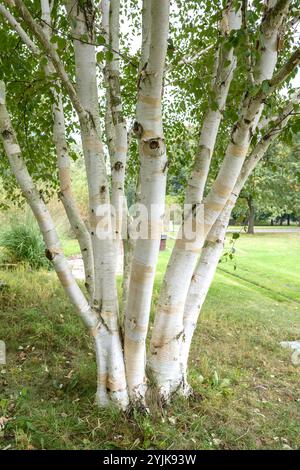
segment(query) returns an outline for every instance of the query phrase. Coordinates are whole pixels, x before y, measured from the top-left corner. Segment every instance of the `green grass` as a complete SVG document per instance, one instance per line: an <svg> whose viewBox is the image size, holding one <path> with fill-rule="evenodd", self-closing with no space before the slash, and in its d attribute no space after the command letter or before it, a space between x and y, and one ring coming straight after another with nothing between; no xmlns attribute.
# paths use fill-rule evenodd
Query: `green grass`
<svg viewBox="0 0 300 470"><path fill-rule="evenodd" d="M8 283L7 290L0 291L0 337L7 342L8 364L0 370L0 415L9 419L0 434L0 448L25 449L177 449L282 449L288 446L295 449L300 447L300 408L299 371L290 361L290 352L281 348L278 343L283 340L295 340L300 338L300 325L299 276L299 238L293 234L275 235L265 234L252 237L244 235L236 242L236 260L221 263L203 310L191 352L190 380L196 392L194 397L188 400L176 399L170 407L160 410L153 399L151 416L136 415L129 418L114 409L100 410L93 406L96 376L92 342L65 297L53 273L1 272L0 278ZM167 251L160 254L156 285L157 291L173 242L169 241ZM235 261L237 269L232 269Z"/></svg>
<svg viewBox="0 0 300 470"><path fill-rule="evenodd" d="M271 290L270 295L280 299L281 296L300 302L300 241L300 234L261 234L251 235L243 235L235 244L236 251L234 260L229 263L222 263L218 266L232 275L237 276Z"/></svg>
<svg viewBox="0 0 300 470"><path fill-rule="evenodd" d="M69 257L70 256L80 254L80 249L78 241L75 239L71 239L63 238L62 241L62 246L65 256Z"/></svg>

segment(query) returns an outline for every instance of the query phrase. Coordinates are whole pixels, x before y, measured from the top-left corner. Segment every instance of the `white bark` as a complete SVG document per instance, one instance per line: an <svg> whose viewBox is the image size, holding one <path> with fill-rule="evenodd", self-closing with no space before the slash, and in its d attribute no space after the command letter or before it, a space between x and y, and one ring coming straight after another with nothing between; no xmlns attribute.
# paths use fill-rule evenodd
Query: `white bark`
<svg viewBox="0 0 300 470"><path fill-rule="evenodd" d="M72 191L71 176L70 172L71 168L71 161L69 156L65 125L64 113L61 93L58 93L54 87L52 91L55 101L52 108L53 120L53 140L56 148L58 171L60 186L59 196L64 208L71 226L78 240L84 264L85 276L85 283L89 296L90 302L93 302L94 290L94 264L91 239L89 232L84 222L81 217ZM50 40L52 33L51 28L51 15L50 6L48 0L41 0L43 27L46 34ZM45 68L46 75L50 76L56 71L50 61ZM37 54L36 49L33 53Z"/></svg>
<svg viewBox="0 0 300 470"><path fill-rule="evenodd" d="M177 240L167 268L158 305L151 342L151 348L150 365L156 379L162 397L168 400L172 393L180 388L184 381L180 358L180 353L184 330L183 325L184 306L188 292L190 282L201 247L201 241L193 245L192 249L188 250L186 240ZM259 96L252 98L246 95L243 105L240 118L232 132L231 139L226 152L225 157L213 186L204 203L204 214L203 233L205 239L217 218L222 211L235 185L247 153L250 143L263 109L263 98ZM262 34L263 40L267 37L274 36L274 29L278 31L286 14L289 1L278 0L280 5L275 11L271 8L267 13L262 23ZM272 76L276 62L273 56L277 57L277 50L269 48L262 51L257 66L258 71L263 67L268 67L268 77ZM259 84L264 80L265 73L256 74ZM263 56L267 54L267 59Z"/></svg>
<svg viewBox="0 0 300 470"><path fill-rule="evenodd" d="M94 282L94 263L93 252L90 234L84 222L81 217L72 191L70 174L71 164L65 134L65 128L63 106L60 94L57 98L58 102L53 105L53 116L54 120L53 133L53 139L55 144L58 162L58 170L60 185L60 190L59 195L71 226L78 241L84 264L85 278L85 285L89 294L89 298L92 300L94 296L95 285Z"/></svg>
<svg viewBox="0 0 300 470"><path fill-rule="evenodd" d="M96 399L100 405L106 405L110 399L114 400L120 407L125 408L128 403L123 355L117 320L118 312L118 306L116 284L112 260L114 255L112 240L99 240L96 236L97 225L101 222L98 210L102 203L109 203L109 193L101 140L97 90L94 46L81 43L79 39L74 41L76 69L76 90L67 74L54 46L50 41L49 35L32 17L22 0L17 0L16 6L21 16L39 42L46 56L50 59L70 98L79 118L88 179L90 207L91 235L93 240L93 254L95 262L95 276L96 286L93 306L100 316L98 326L93 332L96 339L96 344L98 364L98 389ZM72 10L72 17L76 16L77 23L73 23L74 35L87 33L92 40L93 32L93 9L92 4L86 4L81 8L86 8L85 16L80 8ZM101 349L97 346L101 337Z"/></svg>
<svg viewBox="0 0 300 470"><path fill-rule="evenodd" d="M167 159L162 124L162 83L167 47L169 12L169 0L152 0L150 15L148 9L150 1L144 1L143 6L144 20L143 31L144 31L142 56L145 61L141 68L140 73L135 131L139 141L139 149L141 165L140 176L141 188L140 201L147 209L150 215L149 228L152 232L152 239L138 239L135 244L134 254L132 263L128 299L126 308L125 331L125 355L126 373L129 393L132 401L144 405L145 389L145 344L148 326L156 264L158 257L164 209ZM149 40L148 33L150 32L149 51L147 45ZM145 58L148 50L149 58Z"/></svg>
<svg viewBox="0 0 300 470"><path fill-rule="evenodd" d="M186 203L201 203L210 166L211 159L223 114L229 89L236 66L236 59L233 48L227 49L223 43L219 48L215 63L216 74L214 78L212 89L213 101L209 106L202 125L198 147L192 172L188 182L186 193ZM241 28L241 10L236 11L232 1L228 1L226 8L223 13L220 29L224 39L232 30L237 30Z"/></svg>
<svg viewBox="0 0 300 470"><path fill-rule="evenodd" d="M0 12L11 26L19 35L22 40L36 56L40 51L39 49L30 38L21 26L16 20L10 12L10 11L6 9L3 5L0 4Z"/></svg>
<svg viewBox="0 0 300 470"><path fill-rule="evenodd" d="M53 118L54 122L53 131L53 139L55 144L58 161L58 168L60 184L60 197L63 203L67 216L79 242L84 263L85 270L86 286L90 296L92 299L94 287L94 273L92 251L90 236L86 227L80 216L71 188L70 167L70 160L65 135L65 128L63 108L61 96L53 87L53 92L56 103L53 107ZM39 56L41 52L9 11L2 5L0 5L0 12L32 52L35 56ZM50 8L48 0L41 0L42 16L44 23L44 28L45 34L49 40L51 36L51 19ZM45 67L46 74L51 75L55 71L51 62Z"/></svg>
<svg viewBox="0 0 300 470"><path fill-rule="evenodd" d="M213 186L205 201L204 235L207 235L213 224L225 205L228 198L236 182L247 154L251 140L261 116L264 106L263 98L259 95L252 98L247 93L243 103L240 118L233 130L230 141L226 151L225 157ZM255 68L254 78L257 85L261 85L264 80L272 78L278 55L277 48L277 39L278 33L286 14L290 2L289 0L274 2L273 0L267 4L268 9L261 26L262 44L260 56L257 64ZM274 3L280 6L274 10ZM269 46L264 48L264 43Z"/></svg>
<svg viewBox="0 0 300 470"><path fill-rule="evenodd" d="M152 0L143 1L142 10L142 34L141 55L139 65L139 70L140 74L147 61L148 63L150 52L151 30L151 16Z"/></svg>
<svg viewBox="0 0 300 470"><path fill-rule="evenodd" d="M181 383L181 374L179 370L179 357L183 328L182 324L184 305L192 273L202 244L191 243L181 234L177 240L170 259L164 279L156 314L151 342L150 365L156 379L162 395L168 397L170 390L175 390ZM228 50L222 45L219 49L216 59L216 75L212 85L212 89L217 110L211 104L204 119L200 135L198 148L191 176L188 182L185 200L186 204L196 205L201 203L210 165L211 159L215 144L236 62L233 49ZM220 27L222 33L225 37L234 29L239 29L241 25L241 10L236 11L233 2L229 1L223 13L223 17Z"/></svg>
<svg viewBox="0 0 300 470"><path fill-rule="evenodd" d="M41 194L36 188L22 157L21 150L16 137L5 103L5 86L3 82L0 82L0 132L2 141L12 170L25 198L30 206L39 226L47 248L46 254L53 264L54 268L61 283L70 300L75 306L85 325L92 331L98 325L99 320L96 314L89 305L86 299L77 284L69 268L68 263L63 254L58 236L53 221Z"/></svg>
<svg viewBox="0 0 300 470"><path fill-rule="evenodd" d="M0 105L0 122L2 139L13 171L38 221L46 243L48 257L52 260L60 281L94 337L97 357L98 383L96 400L102 407L114 400L122 409L128 405L127 385L131 401L144 407L146 386L145 375L146 339L164 210L167 161L162 122L162 87L167 47L169 8L169 0L143 0L143 34L138 86L138 97L135 130L138 139L141 165L140 180L140 202L145 205L151 215L149 227L152 231L152 238L136 241L131 269L129 262L127 272L131 274L126 305L125 338L125 354L126 376L118 320L118 304L115 273L115 244L110 236L108 240L99 240L96 235L101 219L97 210L110 203L109 186L101 139L94 39L94 8L92 2L67 1L74 40L76 87L66 72L48 31L33 19L22 0L15 0L17 10L39 44L38 48L9 12L0 5L0 11L32 51L36 54L44 53L52 65L66 90L79 117L89 190L89 202L91 234L84 230L71 193L69 163L66 146L62 100L58 95L53 111L54 121L54 139L57 151L62 198L71 223L82 237L82 247L92 240L92 254L86 264L95 280L94 304L90 306L72 276L61 250L54 227L46 207L35 188L25 165L2 98ZM266 1L266 10L261 27L260 56L253 72L253 79L259 90L254 96L246 92L238 122L234 128L219 174L205 202L203 232L206 239L199 262L194 270L202 245L202 241L187 245L188 239L177 240L163 283L151 344L150 364L162 396L168 399L173 391L186 384L187 363L190 344L200 309L212 280L222 249L228 219L243 180L265 151L273 134L264 137L251 156L245 162L252 136L256 130L262 113L266 95L261 85L266 79L273 90L300 61L300 48L273 78L273 73L277 60L278 35L290 0ZM112 62L107 62L106 79L108 84L106 125L112 168L112 203L117 208L115 233L121 234L124 202L124 182L127 145L127 135L121 102L119 56L119 14L120 0L103 0L105 12L103 23L109 46L114 51ZM218 52L213 86L214 98L217 109L209 108L203 122L195 163L186 193L186 202L193 204L197 210L201 202L213 152L235 64L234 52L221 46ZM220 26L224 37L233 29L240 28L240 11L234 11L236 3L228 0ZM290 117L291 107L288 115L282 114L275 122L280 131ZM41 0L46 22L51 23L48 0ZM87 35L89 44L81 40L82 34Z"/></svg>
<svg viewBox="0 0 300 470"><path fill-rule="evenodd" d="M269 120L272 124L270 128L254 148L243 166L241 173L233 190L223 210L210 231L208 235L190 283L189 290L185 306L184 315L184 326L183 341L181 347L181 365L184 377L184 382L183 393L189 393L190 387L188 386L187 377L188 357L193 336L203 304L215 274L216 269L223 250L224 243L226 232L230 218L231 212L241 191L250 175L259 161L263 158L271 144L273 143L287 125L292 115L295 105L299 103L300 99L300 90L296 91L291 100L285 107L279 117L274 117Z"/></svg>
<svg viewBox="0 0 300 470"><path fill-rule="evenodd" d="M97 400L99 404L106 405L110 398L124 409L128 403L123 355L118 322L118 303L114 263L114 245L111 233L107 240L100 239L97 235L97 229L101 221L99 210L103 204L110 204L108 181L101 139L97 86L95 47L91 44L83 43L80 39L83 34L87 34L92 44L94 35L94 12L92 4L78 5L74 8L73 2L69 1L66 6L72 21L72 33L74 37L75 66L76 74L76 87L79 98L89 116L89 120L80 120L83 151L85 158L89 192L90 220L93 247L95 271L95 287L94 306L99 312L106 329L102 343L97 350L98 358L102 369L100 374L101 378L98 382ZM109 224L110 216L108 212L107 217Z"/></svg>
<svg viewBox="0 0 300 470"><path fill-rule="evenodd" d="M223 250L225 236L231 212L237 197L234 195L230 201L226 205L210 231L203 246L200 258L195 269L191 280L184 311L183 330L180 357L180 367L183 378L183 385L181 391L184 395L189 394L190 390L187 380L187 376L188 356L194 331L196 327L199 315L203 304L215 274L216 269Z"/></svg>
<svg viewBox="0 0 300 470"><path fill-rule="evenodd" d="M35 187L31 177L22 158L20 149L4 103L4 88L1 81L0 108L0 131L5 150L12 169L23 193L35 216L47 247L46 255L52 261L58 277L71 302L75 305L79 314L90 331L95 341L97 365L97 387L96 402L101 406L108 405L111 399L124 409L127 405L127 400L124 394L122 373L124 368L122 364L123 358L119 354L118 343L116 337L112 332L114 325L110 319L104 318L103 314L99 316L90 306L76 282L70 270L68 263L63 254L54 224L42 197ZM108 386L110 393L108 397L107 390ZM109 358L113 353L114 359Z"/></svg>
<svg viewBox="0 0 300 470"><path fill-rule="evenodd" d="M106 130L110 157L112 186L111 189L111 202L115 210L114 230L115 234L115 257L116 265L118 259L123 230L123 217L126 217L126 203L124 193L125 176L127 153L127 131L126 122L124 118L121 93L120 76L119 34L120 26L120 0L102 0L101 8L102 12L102 26L109 50L112 52L112 60L106 61L104 74L106 89Z"/></svg>

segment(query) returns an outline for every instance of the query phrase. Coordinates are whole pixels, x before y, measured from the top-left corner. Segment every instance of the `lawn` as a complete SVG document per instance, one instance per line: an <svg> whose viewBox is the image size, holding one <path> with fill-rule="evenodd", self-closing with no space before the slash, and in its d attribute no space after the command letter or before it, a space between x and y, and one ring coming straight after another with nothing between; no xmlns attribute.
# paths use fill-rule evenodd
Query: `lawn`
<svg viewBox="0 0 300 470"><path fill-rule="evenodd" d="M68 256L76 255L80 253L80 249L78 241L75 239L68 239L64 238L63 240L62 238L62 246L65 256L70 257Z"/></svg>
<svg viewBox="0 0 300 470"><path fill-rule="evenodd" d="M187 401L177 398L171 406L161 411L154 396L151 405L152 416L135 415L128 417L114 409L103 410L95 409L93 402L95 387L95 368L92 343L57 282L54 273L1 272L0 279L7 283L7 288L0 292L0 339L5 339L8 351L8 364L0 370L0 415L9 419L0 434L0 448L23 449L177 449L300 449L300 408L299 369L291 363L291 353L279 346L279 341L300 339L300 239L298 234L260 234L253 236L242 235L236 242L234 258L221 263L204 307L193 345L191 356L190 379L196 393ZM158 288L170 253L171 241L166 252L161 253L157 272L155 300L158 296Z"/></svg>

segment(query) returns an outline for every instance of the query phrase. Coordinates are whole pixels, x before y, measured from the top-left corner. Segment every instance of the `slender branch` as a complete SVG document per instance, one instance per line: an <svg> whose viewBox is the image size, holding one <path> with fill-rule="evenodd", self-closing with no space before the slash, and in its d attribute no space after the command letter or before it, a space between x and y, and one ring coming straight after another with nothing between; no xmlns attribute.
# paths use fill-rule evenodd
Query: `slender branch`
<svg viewBox="0 0 300 470"><path fill-rule="evenodd" d="M0 12L10 25L19 35L22 40L29 48L35 55L39 55L41 53L40 49L36 46L24 30L12 14L1 4L0 5Z"/></svg>
<svg viewBox="0 0 300 470"><path fill-rule="evenodd" d="M299 46L281 68L276 73L273 77L269 82L270 89L273 91L274 89L283 83L299 64L300 62L300 48Z"/></svg>
<svg viewBox="0 0 300 470"><path fill-rule="evenodd" d="M247 51L248 55L246 56L247 68L248 79L250 84L254 85L253 67L251 55L251 48L248 31L247 18L248 0L243 0L242 3L242 26L244 30L245 34L245 44Z"/></svg>
<svg viewBox="0 0 300 470"><path fill-rule="evenodd" d="M293 114L292 110L300 99L300 91L299 88L290 101L286 105L279 118L276 118L268 132L263 136L253 149L244 164L241 173L225 206L209 232L207 238L191 280L189 290L186 301L184 315L184 339L181 349L181 362L184 373L184 389L185 393L189 393L190 388L187 382L187 366L190 347L193 335L202 307L211 284L222 252L226 232L232 209L244 186L248 178L258 163L264 156L269 147L287 125L289 120Z"/></svg>
<svg viewBox="0 0 300 470"><path fill-rule="evenodd" d="M46 21L43 18L37 17L40 21L51 28L54 32L59 34L66 38L66 39L75 40L75 39L80 42L84 44L91 45L97 47L101 46L116 54L120 57L126 62L133 66L136 70L138 67L137 63L133 62L132 58L130 58L126 55L115 49L109 44L103 43L99 43L83 39L83 38L74 37L73 35L60 30L51 25ZM95 27L97 30L96 26Z"/></svg>
<svg viewBox="0 0 300 470"><path fill-rule="evenodd" d="M238 186L241 187L245 184L246 180L259 160L261 159L264 154L266 150L274 140L279 133L285 128L290 119L293 115L295 106L299 104L300 100L300 87L294 93L281 112L276 118L274 115L274 120L270 120L271 124L270 128L266 132L261 138L245 161L243 166L239 177L237 183Z"/></svg>
<svg viewBox="0 0 300 470"><path fill-rule="evenodd" d="M65 87L68 94L77 113L80 118L87 118L87 114L80 101L73 85L55 48L45 33L43 29L33 18L29 11L24 4L22 0L15 0L15 5L20 15L23 19L33 34L37 39L40 43L49 59L50 59L57 73ZM8 3L8 0L3 0L7 3Z"/></svg>
<svg viewBox="0 0 300 470"><path fill-rule="evenodd" d="M212 44L211 45L207 47L193 55L187 54L183 55L177 63L172 63L165 67L165 74L169 73L173 70L179 66L184 65L191 65L195 63L195 62L209 51L216 45Z"/></svg>
<svg viewBox="0 0 300 470"><path fill-rule="evenodd" d="M71 272L66 259L61 248L60 242L53 221L46 205L41 195L35 186L31 176L28 171L26 164L22 156L21 150L6 107L5 100L5 86L3 82L0 82L0 134L10 165L24 196L29 204L41 230L47 248L46 253L47 258L52 262L59 279L65 291L76 308L83 321L88 328L93 329L97 326L99 320L96 314L91 308L73 276Z"/></svg>
<svg viewBox="0 0 300 470"><path fill-rule="evenodd" d="M75 234L79 244L84 264L85 280L85 285L89 294L90 303L92 304L94 292L94 266L91 237L88 230L80 214L72 189L72 184L70 171L71 165L66 138L65 119L62 98L62 94L58 92L55 87L51 87L55 102L52 107L53 123L53 141L55 145L60 186L59 197L63 205L71 227ZM48 0L41 0L42 14L47 23L51 24L51 10ZM55 71L52 63L49 60L45 68L46 76L51 76ZM44 23L43 25L47 36L51 41L52 29Z"/></svg>

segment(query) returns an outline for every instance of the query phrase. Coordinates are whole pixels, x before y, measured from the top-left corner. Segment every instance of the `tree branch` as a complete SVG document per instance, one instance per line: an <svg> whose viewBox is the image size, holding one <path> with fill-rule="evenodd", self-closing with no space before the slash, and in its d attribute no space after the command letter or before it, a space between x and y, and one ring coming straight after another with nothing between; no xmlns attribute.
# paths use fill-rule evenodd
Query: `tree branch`
<svg viewBox="0 0 300 470"><path fill-rule="evenodd" d="M247 66L247 71L249 83L252 85L254 85L253 67L252 63L251 52L251 47L249 39L247 20L247 16L248 0L243 0L242 3L242 26L244 30L245 34L245 45L248 50L249 55L246 56Z"/></svg>
<svg viewBox="0 0 300 470"><path fill-rule="evenodd" d="M40 43L44 50L45 54L49 57L69 96L74 107L79 117L82 119L87 117L87 114L80 101L77 94L75 89L63 65L61 60L56 51L54 47L40 25L34 20L29 11L24 4L22 0L15 0L15 5L20 15L28 26L32 33L37 39ZM9 0L3 0L7 3L9 3Z"/></svg>
<svg viewBox="0 0 300 470"><path fill-rule="evenodd" d="M95 312L92 310L72 274L62 250L55 226L48 209L34 183L31 176L28 171L26 164L22 156L21 150L6 107L5 100L5 86L3 82L0 82L0 135L12 170L21 189L23 194L31 208L40 228L47 248L46 253L47 258L52 262L59 279L70 300L75 306L85 325L90 329L94 329L97 325L99 320Z"/></svg>
<svg viewBox="0 0 300 470"><path fill-rule="evenodd" d="M40 49L36 46L24 30L12 14L4 6L0 4L0 12L10 25L18 34L22 40L29 48L35 55L39 55L41 53Z"/></svg>

